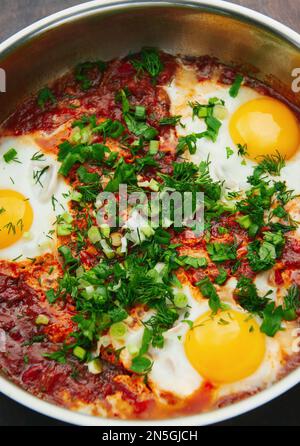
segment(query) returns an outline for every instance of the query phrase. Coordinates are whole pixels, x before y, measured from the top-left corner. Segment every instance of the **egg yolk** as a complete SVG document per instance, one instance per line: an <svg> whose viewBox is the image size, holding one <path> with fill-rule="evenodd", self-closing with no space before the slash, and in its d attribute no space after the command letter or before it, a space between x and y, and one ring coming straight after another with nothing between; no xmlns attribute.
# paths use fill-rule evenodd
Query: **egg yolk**
<svg viewBox="0 0 300 446"><path fill-rule="evenodd" d="M11 190L0 190L0 249L5 248L12 245L21 238L24 233L30 229L33 219L33 212L28 200L21 193Z"/></svg>
<svg viewBox="0 0 300 446"><path fill-rule="evenodd" d="M195 321L192 329L187 332L184 345L187 357L192 365L203 378L215 384L224 384L240 380L254 373L261 363L265 354L265 335L261 333L258 325L255 320L251 319L244 314L233 310L228 310L214 315L210 312L203 314Z"/></svg>
<svg viewBox="0 0 300 446"><path fill-rule="evenodd" d="M269 155L278 152L287 159L291 158L297 150L300 142L300 135L299 124L293 112L285 105L276 99L266 97L252 100L239 107L232 116L229 125L230 134L235 144L247 145L247 156L251 159L257 161L257 157Z"/></svg>

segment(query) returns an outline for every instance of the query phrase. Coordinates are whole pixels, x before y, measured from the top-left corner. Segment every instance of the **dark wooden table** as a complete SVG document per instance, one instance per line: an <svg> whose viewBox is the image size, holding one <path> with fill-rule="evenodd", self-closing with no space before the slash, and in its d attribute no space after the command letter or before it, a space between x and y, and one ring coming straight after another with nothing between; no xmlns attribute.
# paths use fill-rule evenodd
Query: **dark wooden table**
<svg viewBox="0 0 300 446"><path fill-rule="evenodd" d="M73 0L0 0L0 41L33 22L50 14L71 6L84 2L84 0L79 1ZM218 424L225 426L300 426L300 413L299 409L300 393L300 385L272 402L246 414L225 422ZM300 33L300 0L234 0L232 3L240 4L261 12L284 23ZM0 426L63 426L64 424L46 417L38 414L16 403L0 394Z"/></svg>

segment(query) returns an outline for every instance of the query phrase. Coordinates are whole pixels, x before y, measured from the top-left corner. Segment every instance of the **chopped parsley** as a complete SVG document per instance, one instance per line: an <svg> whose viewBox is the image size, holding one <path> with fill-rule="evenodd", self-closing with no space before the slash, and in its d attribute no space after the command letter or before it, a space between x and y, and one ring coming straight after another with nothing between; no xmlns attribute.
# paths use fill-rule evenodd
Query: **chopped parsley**
<svg viewBox="0 0 300 446"><path fill-rule="evenodd" d="M233 244L228 244L215 242L213 243L207 243L206 248L207 246L207 251L210 256L211 260L218 263L227 261L228 260L235 260L236 258L236 246Z"/></svg>
<svg viewBox="0 0 300 446"><path fill-rule="evenodd" d="M224 307L217 293L216 289L208 277L206 277L206 278L196 283L198 284L195 284L199 287L200 291L204 297L209 299L209 305L213 313L217 313L218 310L224 308Z"/></svg>
<svg viewBox="0 0 300 446"><path fill-rule="evenodd" d="M163 69L163 64L160 57L158 50L156 48L146 47L141 50L140 59L131 59L130 61L136 70L138 74L142 74L145 72L149 74L151 78L156 79Z"/></svg>
<svg viewBox="0 0 300 446"><path fill-rule="evenodd" d="M105 71L106 67L106 63L102 61L98 61L92 62L88 61L78 64L75 68L75 73L74 73L76 81L79 83L80 87L83 91L89 90L92 86L92 80L90 79L90 75L91 71L96 69L100 72L101 72Z"/></svg>
<svg viewBox="0 0 300 446"><path fill-rule="evenodd" d="M229 159L234 153L234 152L230 147L226 147L226 158Z"/></svg>

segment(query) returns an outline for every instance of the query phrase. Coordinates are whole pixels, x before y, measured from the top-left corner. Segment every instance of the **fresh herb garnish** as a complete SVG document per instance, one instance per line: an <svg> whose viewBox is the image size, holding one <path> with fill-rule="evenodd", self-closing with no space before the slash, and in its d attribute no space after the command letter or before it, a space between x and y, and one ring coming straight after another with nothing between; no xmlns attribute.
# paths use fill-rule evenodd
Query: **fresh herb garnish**
<svg viewBox="0 0 300 446"><path fill-rule="evenodd" d="M196 285L199 287L200 291L204 297L209 299L209 305L213 313L217 313L218 310L223 308L223 305L217 293L216 289L208 277L196 283Z"/></svg>
<svg viewBox="0 0 300 446"><path fill-rule="evenodd" d="M48 87L43 87L38 93L37 102L39 107L43 110L44 110L46 105L50 103L55 104L56 104L57 101L53 93Z"/></svg>
<svg viewBox="0 0 300 446"><path fill-rule="evenodd" d="M239 91L244 78L243 77L243 76L239 74L235 77L234 81L229 90L229 95L234 98L237 97Z"/></svg>
<svg viewBox="0 0 300 446"><path fill-rule="evenodd" d="M91 88L92 84L92 80L90 79L89 75L92 70L96 69L100 72L101 72L105 71L106 67L106 63L102 61L98 61L92 62L89 61L78 64L75 69L75 78L78 83L79 83L82 90L85 91Z"/></svg>

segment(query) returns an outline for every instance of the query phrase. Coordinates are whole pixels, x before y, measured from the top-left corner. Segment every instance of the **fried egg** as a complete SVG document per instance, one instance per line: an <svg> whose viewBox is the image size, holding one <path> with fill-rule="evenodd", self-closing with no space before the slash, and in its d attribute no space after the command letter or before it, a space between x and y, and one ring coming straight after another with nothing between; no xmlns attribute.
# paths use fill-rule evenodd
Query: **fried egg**
<svg viewBox="0 0 300 446"><path fill-rule="evenodd" d="M286 165L281 172L281 178L287 182L288 187L300 193L300 181L297 173L300 157L300 132L298 120L292 111L283 103L276 99L262 95L253 89L242 85L239 90L237 97L231 97L229 92L230 86L222 84L212 79L199 82L193 68L182 65L178 68L175 78L166 90L170 98L172 115L182 115L181 124L176 127L178 136L184 136L205 131L206 125L204 120L192 116L192 109L189 104L197 101L201 104L207 104L210 98L217 98L225 102L225 111L221 120L222 124L216 141L214 142L207 138L198 139L196 143L197 149L195 154L190 155L190 160L196 164L209 158L210 162L210 173L214 180L224 182L224 187L234 191L248 188L247 177L252 174L254 166L261 161L264 156L279 153L286 161ZM239 155L239 145L247 148L244 156Z"/></svg>
<svg viewBox="0 0 300 446"><path fill-rule="evenodd" d="M9 260L23 260L41 255L47 252L53 252L56 248L56 236L55 231L57 215L61 214L68 209L67 198L69 194L69 186L57 175L58 169L58 163L51 155L42 153L30 136L4 137L0 142L0 259ZM6 162L3 156L11 149L14 149L16 153L13 160Z"/></svg>

